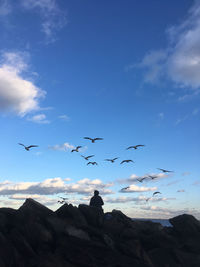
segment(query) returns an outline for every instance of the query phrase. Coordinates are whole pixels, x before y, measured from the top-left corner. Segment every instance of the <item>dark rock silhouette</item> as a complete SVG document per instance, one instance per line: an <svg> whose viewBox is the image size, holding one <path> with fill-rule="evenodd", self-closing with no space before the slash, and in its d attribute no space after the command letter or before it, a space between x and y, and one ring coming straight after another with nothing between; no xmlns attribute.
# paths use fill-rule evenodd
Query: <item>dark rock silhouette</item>
<svg viewBox="0 0 200 267"><path fill-rule="evenodd" d="M169 220L173 227L163 227L161 224L148 221L135 221L125 215L121 211L115 210L105 214L98 208L80 204L78 208L66 203L54 212L32 199L27 199L23 205L17 210L9 208L0 208L0 267L91 267L200 267L200 222L192 216L186 214L175 217Z"/></svg>

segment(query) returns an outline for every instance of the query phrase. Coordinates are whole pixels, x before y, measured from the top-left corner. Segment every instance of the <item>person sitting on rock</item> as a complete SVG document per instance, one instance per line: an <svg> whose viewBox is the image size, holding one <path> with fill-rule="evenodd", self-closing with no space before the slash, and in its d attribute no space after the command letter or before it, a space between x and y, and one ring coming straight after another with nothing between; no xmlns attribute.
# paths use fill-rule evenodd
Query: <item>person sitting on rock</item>
<svg viewBox="0 0 200 267"><path fill-rule="evenodd" d="M104 204L103 200L102 199L100 195L99 197L99 191L95 190L94 192L94 196L91 198L90 203L89 205L92 206L97 207L102 209L102 207Z"/></svg>

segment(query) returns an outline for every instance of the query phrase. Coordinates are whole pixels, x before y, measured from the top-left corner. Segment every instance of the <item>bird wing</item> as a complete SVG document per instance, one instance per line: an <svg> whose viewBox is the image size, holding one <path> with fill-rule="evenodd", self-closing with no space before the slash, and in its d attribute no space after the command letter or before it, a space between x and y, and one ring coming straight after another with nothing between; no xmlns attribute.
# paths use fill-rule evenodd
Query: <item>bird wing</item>
<svg viewBox="0 0 200 267"><path fill-rule="evenodd" d="M90 158L94 156L95 155L89 155L91 156L87 156L86 158Z"/></svg>
<svg viewBox="0 0 200 267"><path fill-rule="evenodd" d="M26 148L38 147L38 145L31 145Z"/></svg>
<svg viewBox="0 0 200 267"><path fill-rule="evenodd" d="M134 147L141 147L146 145L137 145Z"/></svg>
<svg viewBox="0 0 200 267"><path fill-rule="evenodd" d="M17 143L20 145L25 147L25 145L21 143Z"/></svg>
<svg viewBox="0 0 200 267"><path fill-rule="evenodd" d="M113 161L110 159L105 159L105 161Z"/></svg>
<svg viewBox="0 0 200 267"><path fill-rule="evenodd" d="M87 165L92 164L92 162L88 162Z"/></svg>
<svg viewBox="0 0 200 267"><path fill-rule="evenodd" d="M113 161L119 158L117 157L113 159Z"/></svg>
<svg viewBox="0 0 200 267"><path fill-rule="evenodd" d="M133 146L129 146L129 147L125 149L127 150L135 147Z"/></svg>
<svg viewBox="0 0 200 267"><path fill-rule="evenodd" d="M120 164L122 164L127 161L124 160L123 161L122 160Z"/></svg>
<svg viewBox="0 0 200 267"><path fill-rule="evenodd" d="M77 146L76 149L78 149L82 147L83 146Z"/></svg>
<svg viewBox="0 0 200 267"><path fill-rule="evenodd" d="M103 140L103 138L95 138L93 139L94 141L99 140Z"/></svg>
<svg viewBox="0 0 200 267"><path fill-rule="evenodd" d="M92 140L92 138L88 137L84 137L84 139Z"/></svg>
<svg viewBox="0 0 200 267"><path fill-rule="evenodd" d="M159 168L156 169L160 170L164 172L166 170Z"/></svg>

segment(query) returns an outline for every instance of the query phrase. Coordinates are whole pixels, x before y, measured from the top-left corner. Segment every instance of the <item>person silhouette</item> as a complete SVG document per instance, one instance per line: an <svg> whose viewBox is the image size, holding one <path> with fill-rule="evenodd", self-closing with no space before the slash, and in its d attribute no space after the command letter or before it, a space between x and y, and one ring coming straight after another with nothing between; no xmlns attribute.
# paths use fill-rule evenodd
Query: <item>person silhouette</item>
<svg viewBox="0 0 200 267"><path fill-rule="evenodd" d="M99 191L95 190L94 192L94 196L90 199L90 204L88 205L102 209L102 207L104 204L104 203L102 199L100 195L99 197Z"/></svg>

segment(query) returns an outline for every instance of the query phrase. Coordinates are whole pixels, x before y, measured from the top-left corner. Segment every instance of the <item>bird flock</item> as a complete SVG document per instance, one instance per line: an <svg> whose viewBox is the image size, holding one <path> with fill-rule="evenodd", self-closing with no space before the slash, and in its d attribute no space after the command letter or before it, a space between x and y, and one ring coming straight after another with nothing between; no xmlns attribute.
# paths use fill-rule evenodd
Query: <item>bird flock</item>
<svg viewBox="0 0 200 267"><path fill-rule="evenodd" d="M89 156L79 155L83 158L87 161L88 161L87 164L85 165L97 165L99 164L95 161L90 161L88 160L92 158L96 155L87 155ZM136 178L137 181L141 183L145 180L150 179L154 180L155 179L159 177L160 176L154 175L147 175L147 176L140 178ZM97 137L95 138L87 137L83 137L83 139L92 141L90 142L92 143L96 143L94 142L103 140L105 139ZM136 150L141 147L143 147L146 145L139 144L137 145L133 145L126 148L126 150L128 150L132 149ZM30 151L31 147L32 148L38 147L38 145L31 145L27 146L21 143L17 143L20 145L24 147L26 151ZM120 164L129 163L136 163L131 159L123 159L120 163ZM151 197L146 198L146 202L153 198L155 196L159 194L161 194L161 192L157 191L153 193ZM77 146L71 150L71 153L76 152L80 152L80 149L83 147L79 145L80 146ZM115 163L116 160L120 158L118 157L114 157L116 158L106 159L103 161L107 161L111 163ZM174 171L164 169L162 168L156 168L159 170L163 172L161 173L170 173ZM59 197L62 199L57 201L60 203L61 204L65 204L67 199L68 198ZM130 186L128 186L123 188L118 192L129 192L128 189L130 189Z"/></svg>

